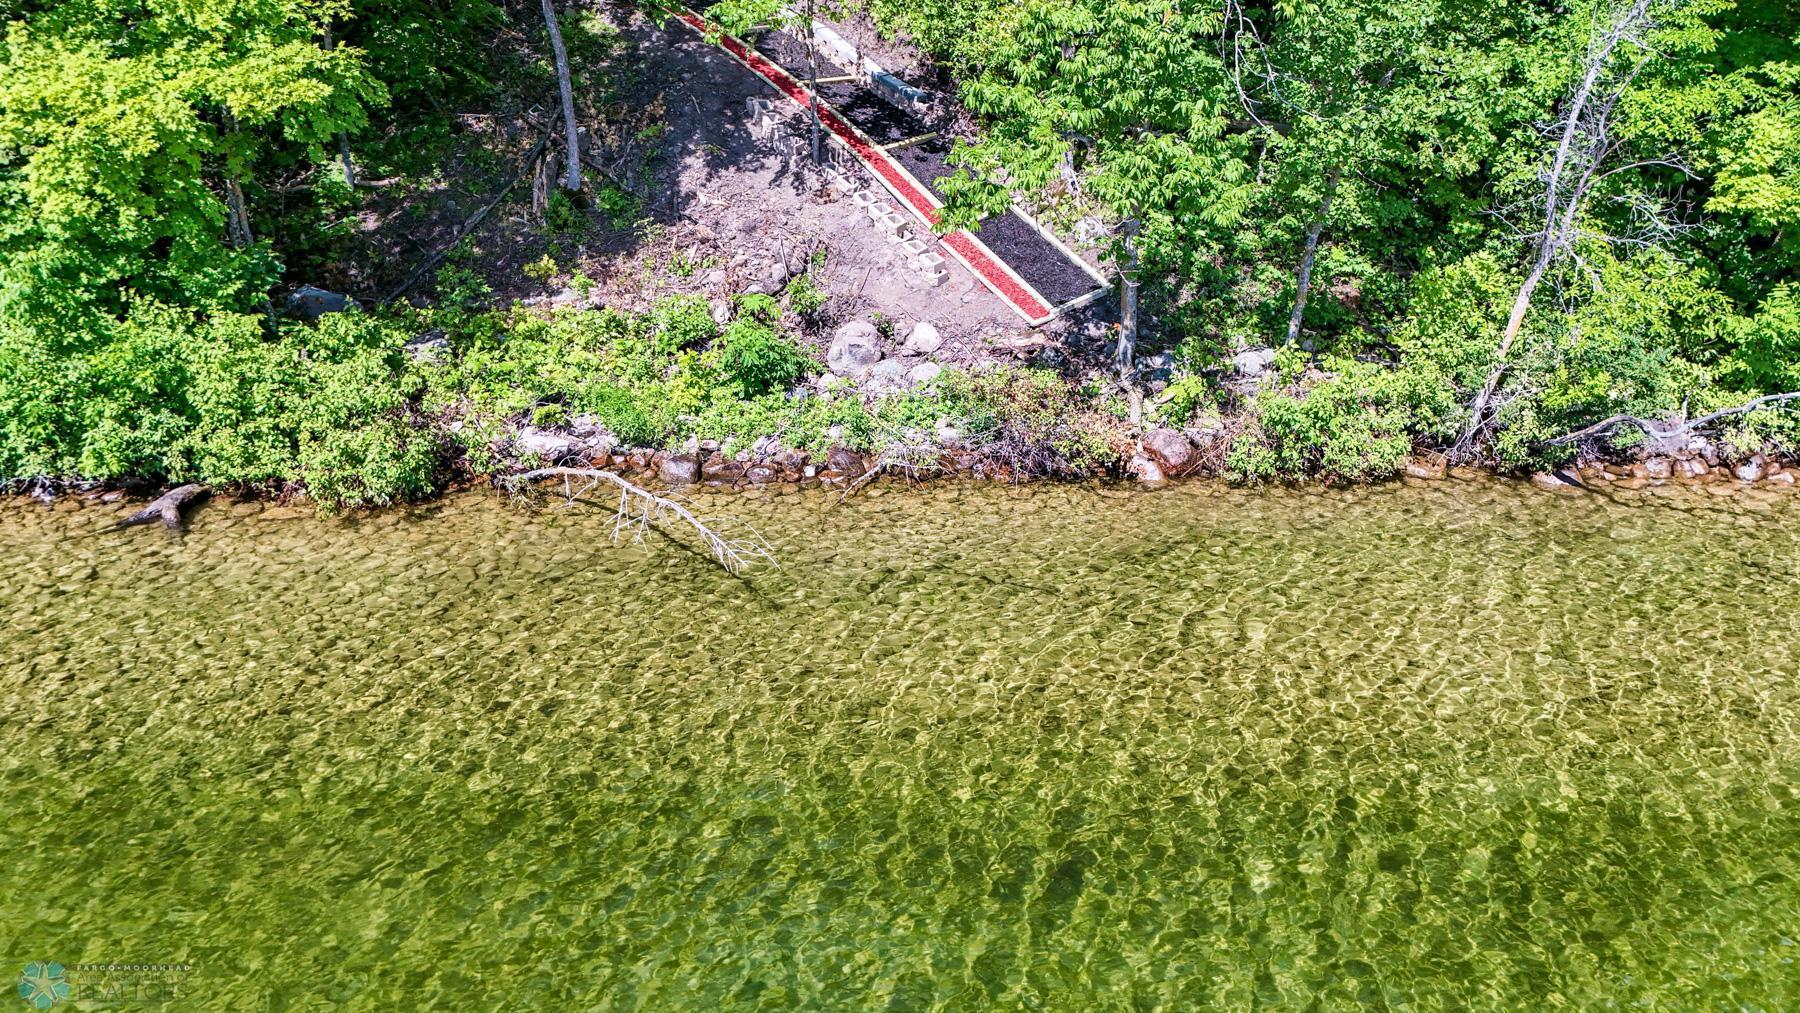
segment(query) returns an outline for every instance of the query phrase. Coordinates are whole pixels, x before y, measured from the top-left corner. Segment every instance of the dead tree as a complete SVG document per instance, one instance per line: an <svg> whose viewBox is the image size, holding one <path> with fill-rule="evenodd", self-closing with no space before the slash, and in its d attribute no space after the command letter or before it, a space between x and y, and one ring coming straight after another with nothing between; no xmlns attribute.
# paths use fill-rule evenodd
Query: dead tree
<svg viewBox="0 0 1800 1013"><path fill-rule="evenodd" d="M1757 397L1741 405L1715 411L1691 420L1676 419L1662 425L1636 416L1618 414L1588 426L1546 441L1545 446L1559 446L1582 443L1606 435L1623 426L1635 427L1652 440L1661 443L1676 439L1683 439L1714 428L1721 421L1763 410L1773 410L1800 401L1800 391Z"/></svg>
<svg viewBox="0 0 1800 1013"><path fill-rule="evenodd" d="M582 172L569 61L552 0L541 0L541 8L549 35L558 81L564 126L565 152L565 174L561 187L570 194L578 194L582 188Z"/></svg>
<svg viewBox="0 0 1800 1013"><path fill-rule="evenodd" d="M182 509L190 502L206 495L208 490L203 485L189 484L172 489L141 509L115 524L115 530L151 523L160 520L167 530L179 533L182 529Z"/></svg>
<svg viewBox="0 0 1800 1013"><path fill-rule="evenodd" d="M1630 0L1589 42L1581 73L1561 109L1561 115L1545 132L1554 142L1533 203L1538 229L1525 237L1533 243L1532 264L1518 291L1496 351L1496 362L1471 406L1469 419L1452 453L1464 455L1487 422L1493 395L1510 365L1509 357L1540 284L1556 264L1575 257L1579 240L1590 238L1608 242L1639 242L1643 239L1595 235L1583 230L1582 215L1596 187L1612 175L1655 166L1686 171L1675 159L1666 157L1617 163L1621 141L1616 137L1614 116L1626 92L1646 64L1657 55L1645 39L1656 26L1661 9L1679 5L1686 0ZM1649 216L1652 231L1667 233L1675 228L1653 211Z"/></svg>
<svg viewBox="0 0 1800 1013"><path fill-rule="evenodd" d="M613 535L615 542L629 534L634 541L641 542L651 527L667 514L699 534L711 558L734 576L757 563L778 566L768 543L752 529L739 536L728 536L717 529L723 520L698 516L678 500L653 493L610 471L587 468L551 467L524 472L501 480L504 487L515 493L522 493L525 487L545 479L562 479L564 498L571 502L603 484L618 489L619 497Z"/></svg>
<svg viewBox="0 0 1800 1013"><path fill-rule="evenodd" d="M1121 246L1124 262L1121 266L1121 320L1119 340L1115 358L1121 380L1129 380L1134 364L1135 348L1139 334L1140 260L1136 239L1140 228L1140 217L1132 217L1120 224Z"/></svg>

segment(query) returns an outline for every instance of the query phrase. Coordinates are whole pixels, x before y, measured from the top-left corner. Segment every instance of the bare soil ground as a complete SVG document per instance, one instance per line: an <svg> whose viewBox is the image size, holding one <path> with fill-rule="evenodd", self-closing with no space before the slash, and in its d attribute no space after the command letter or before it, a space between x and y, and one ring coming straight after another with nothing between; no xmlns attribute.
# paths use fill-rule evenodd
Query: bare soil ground
<svg viewBox="0 0 1800 1013"><path fill-rule="evenodd" d="M1051 349L1051 358L1081 359L1085 338L1105 340L1101 310L1033 332L959 263L949 262L947 280L935 288L901 259L882 231L829 186L805 153L791 159L774 141L752 137L746 99L775 97L768 85L679 22L655 23L630 3L598 3L584 11L585 22L598 37L575 67L586 160L606 171L592 172L590 206L559 213L544 202L560 159L560 135L550 137L550 158L534 173L521 174L524 156L555 122L554 92L515 100L521 108L456 112L457 131L437 173L374 190L357 214L358 250L319 282L373 302L389 292L432 252L448 246L472 214L495 202L509 181L516 184L436 271L427 273L404 297L420 304L459 294L440 290L447 279L474 280L493 304L612 306L638 310L669 294L694 293L718 300L744 291L780 290L780 276L808 271L830 301L802 325L822 345L834 324L847 319L886 319L901 338L916 320L934 323L946 340L936 359L962 365ZM805 115L786 103L776 105L794 133L805 135ZM545 277L544 257L555 265Z"/></svg>

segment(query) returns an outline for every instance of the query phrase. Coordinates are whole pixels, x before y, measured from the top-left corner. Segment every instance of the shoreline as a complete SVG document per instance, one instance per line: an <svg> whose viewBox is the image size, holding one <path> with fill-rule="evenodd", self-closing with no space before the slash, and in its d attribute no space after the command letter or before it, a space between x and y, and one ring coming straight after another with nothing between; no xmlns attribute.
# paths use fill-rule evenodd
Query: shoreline
<svg viewBox="0 0 1800 1013"><path fill-rule="evenodd" d="M759 489L826 490L850 496L869 484L935 485L956 482L1032 486L1095 483L1142 492L1209 482L1260 491L1343 488L1400 484L1414 486L1461 481L1485 481L1529 487L1547 493L1622 491L1634 492L1667 489L1704 490L1720 498L1749 493L1800 494L1800 463L1761 455L1737 467L1707 464L1702 457L1654 457L1633 462L1587 461L1551 471L1517 473L1486 466L1448 466L1432 455L1414 455L1399 472L1354 480L1313 479L1240 481L1214 469L1192 468L1150 477L1131 474L1129 466L1094 472L1059 474L1027 474L995 455L970 450L944 451L932 460L863 453L839 447L819 455L788 449L746 462L716 450L677 451L638 449L581 460L568 459L567 466L609 471L661 493L741 493ZM49 507L70 501L78 506L148 503L174 484L100 481L43 483L36 489L8 488L6 499L35 501ZM338 516L373 516L439 502L471 492L505 492L506 472L486 475L459 474L429 496L339 511ZM207 489L207 494L235 502L300 507L314 504L303 488L285 489L227 486ZM548 492L553 480L544 480L534 487Z"/></svg>

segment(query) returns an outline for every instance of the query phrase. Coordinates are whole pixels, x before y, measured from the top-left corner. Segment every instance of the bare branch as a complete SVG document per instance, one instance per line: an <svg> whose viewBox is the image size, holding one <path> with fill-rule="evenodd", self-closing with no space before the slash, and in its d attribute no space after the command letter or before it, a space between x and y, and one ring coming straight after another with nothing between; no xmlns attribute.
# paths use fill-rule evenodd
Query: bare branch
<svg viewBox="0 0 1800 1013"><path fill-rule="evenodd" d="M738 522L748 532L747 536L729 537L715 528L723 519L699 517L678 500L653 493L610 471L582 468L553 467L533 470L503 478L501 482L510 491L517 493L525 486L545 479L562 478L565 499L572 502L599 485L608 484L619 488L620 496L614 527L614 542L629 533L634 540L641 541L649 528L665 514L671 515L700 535L713 559L733 576L758 563L778 567L770 546L757 532ZM573 484L577 479L585 482L577 489Z"/></svg>
<svg viewBox="0 0 1800 1013"><path fill-rule="evenodd" d="M1760 397L1735 407L1719 410L1689 421L1678 421L1667 428L1658 428L1656 424L1638 417L1625 414L1618 414L1583 428L1546 441L1547 446L1567 445L1603 435L1622 426L1634 426L1653 439L1662 440L1697 434L1719 420L1747 414L1759 410L1800 400L1800 391Z"/></svg>

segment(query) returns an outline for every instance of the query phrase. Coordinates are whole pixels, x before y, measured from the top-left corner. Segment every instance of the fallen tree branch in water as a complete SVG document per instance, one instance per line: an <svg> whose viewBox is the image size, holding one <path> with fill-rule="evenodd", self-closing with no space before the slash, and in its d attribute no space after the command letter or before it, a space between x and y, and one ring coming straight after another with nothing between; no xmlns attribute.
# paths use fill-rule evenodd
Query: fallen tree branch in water
<svg viewBox="0 0 1800 1013"><path fill-rule="evenodd" d="M713 559L731 574L736 575L758 562L775 568L779 565L766 541L758 533L739 522L749 533L745 537L729 537L715 528L723 519L699 517L677 500L656 494L629 481L614 472L588 468L552 467L523 472L500 480L508 490L517 493L526 485L547 479L562 478L564 499L572 502L596 487L609 484L620 491L614 527L615 542L630 530L634 541L641 542L646 532L665 513L672 515L700 535ZM576 489L576 481L585 483Z"/></svg>
<svg viewBox="0 0 1800 1013"><path fill-rule="evenodd" d="M1714 422L1788 402L1800 400L1800 391L1758 397L1742 405L1713 412L1690 421L1678 421L1660 429L1656 424L1638 417L1624 414L1615 415L1583 428L1546 441L1547 446L1563 445L1598 436L1624 425L1630 425L1639 429L1647 436L1659 440L1695 434Z"/></svg>
<svg viewBox="0 0 1800 1013"><path fill-rule="evenodd" d="M910 482L919 482L919 473L924 471L939 472L943 470L937 462L938 450L935 446L912 445L902 442L895 442L885 448L863 474L848 484L840 496L840 503L885 473L892 471L900 473Z"/></svg>
<svg viewBox="0 0 1800 1013"><path fill-rule="evenodd" d="M115 529L128 528L160 520L167 530L178 532L182 530L181 509L188 503L207 494L206 486L197 484L189 484L172 489L143 508L115 524Z"/></svg>

